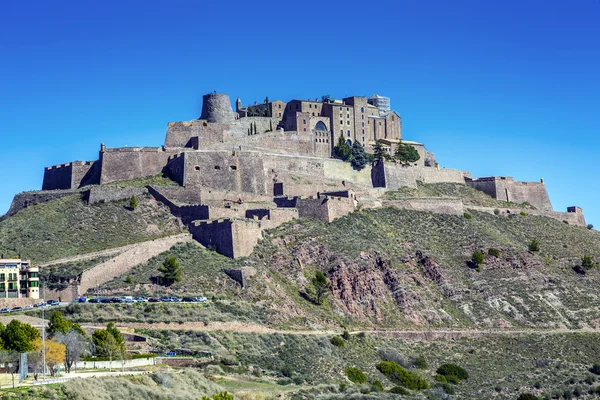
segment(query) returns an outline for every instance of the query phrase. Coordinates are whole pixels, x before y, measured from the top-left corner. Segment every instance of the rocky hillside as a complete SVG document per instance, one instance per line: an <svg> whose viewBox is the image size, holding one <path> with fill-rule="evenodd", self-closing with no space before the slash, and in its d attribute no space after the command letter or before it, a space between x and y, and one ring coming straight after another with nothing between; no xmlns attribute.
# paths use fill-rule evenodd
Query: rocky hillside
<svg viewBox="0 0 600 400"><path fill-rule="evenodd" d="M248 301L258 308L283 312L272 313L271 325L284 327L353 326L376 326L390 328L444 327L487 327L499 328L522 327L558 328L595 327L600 326L600 271L596 269L585 271L578 267L584 254L600 261L600 234L596 231L575 227L547 218L524 215L500 216L470 211L470 218L402 210L393 207L357 212L328 224L313 220L303 220L285 225L268 233L250 258L231 260L197 246L180 246L133 269L128 277L129 283L122 277L107 284L104 289L120 292L140 291L150 294L152 276L158 275L157 269L167 255L174 255L181 261L186 279L170 288L175 293L197 293L235 301ZM332 285L331 296L320 307L314 303L309 280L316 270L324 271ZM229 268L244 269L249 277L247 288L243 289L221 271ZM478 269L469 261L475 249L485 253L485 263ZM534 238L540 243L540 251L530 252L527 247ZM498 249L498 256L489 255L489 249Z"/></svg>

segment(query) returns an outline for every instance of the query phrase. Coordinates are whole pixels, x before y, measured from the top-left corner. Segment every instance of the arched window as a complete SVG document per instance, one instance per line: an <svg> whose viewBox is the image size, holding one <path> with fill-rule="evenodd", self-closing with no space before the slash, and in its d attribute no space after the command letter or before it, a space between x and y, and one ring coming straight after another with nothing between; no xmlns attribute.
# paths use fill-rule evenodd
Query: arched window
<svg viewBox="0 0 600 400"><path fill-rule="evenodd" d="M325 124L321 121L318 121L315 127L316 132L317 131L327 131L327 128Z"/></svg>

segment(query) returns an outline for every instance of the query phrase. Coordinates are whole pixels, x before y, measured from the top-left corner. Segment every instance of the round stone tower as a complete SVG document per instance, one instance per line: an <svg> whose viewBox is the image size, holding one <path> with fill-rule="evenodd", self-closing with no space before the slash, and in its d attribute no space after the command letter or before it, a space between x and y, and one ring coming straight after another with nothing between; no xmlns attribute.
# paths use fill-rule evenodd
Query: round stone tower
<svg viewBox="0 0 600 400"><path fill-rule="evenodd" d="M210 93L203 96L203 102L202 111L200 119L208 120L208 122L225 123L233 122L235 120L230 101L229 96L225 94Z"/></svg>

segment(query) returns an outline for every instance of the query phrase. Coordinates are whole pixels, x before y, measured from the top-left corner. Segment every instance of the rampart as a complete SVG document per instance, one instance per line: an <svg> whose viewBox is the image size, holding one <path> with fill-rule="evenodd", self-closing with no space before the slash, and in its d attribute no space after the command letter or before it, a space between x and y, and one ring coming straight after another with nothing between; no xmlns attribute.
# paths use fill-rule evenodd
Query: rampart
<svg viewBox="0 0 600 400"><path fill-rule="evenodd" d="M212 221L196 221L191 224L189 228L193 238L206 247L213 248L219 253L231 258L237 258L247 256L251 254L258 241L261 236L261 226L258 221L247 219L221 219Z"/></svg>
<svg viewBox="0 0 600 400"><path fill-rule="evenodd" d="M298 211L298 218L315 218L327 222L331 222L335 219L347 215L355 210L355 199L352 197L338 197L323 195L318 195L315 197L296 197L295 207Z"/></svg>
<svg viewBox="0 0 600 400"><path fill-rule="evenodd" d="M132 196L141 196L149 191L143 187L121 187L101 186L97 186L90 189L87 195L88 200L88 204L94 204L131 199Z"/></svg>
<svg viewBox="0 0 600 400"><path fill-rule="evenodd" d="M464 206L462 200L459 198L425 198L421 199L417 198L406 198L408 199L392 200L385 200L381 202L382 206L386 207L390 206L403 209L424 212L429 212L441 214L460 215L464 215Z"/></svg>
<svg viewBox="0 0 600 400"><path fill-rule="evenodd" d="M495 199L519 204L527 202L539 210L546 211L552 211L552 206L543 181L539 182L515 182L513 177L485 177L476 179L465 178L466 184L489 195Z"/></svg>
<svg viewBox="0 0 600 400"><path fill-rule="evenodd" d="M75 161L71 163L61 164L45 168L42 187L42 190L53 190L76 189L82 186L99 183L99 163L96 161L81 162L83 161Z"/></svg>
<svg viewBox="0 0 600 400"><path fill-rule="evenodd" d="M78 190L73 190L69 189L69 190L36 191L19 193L14 197L10 207L6 215L13 215L19 211L28 207L69 196L80 193Z"/></svg>
<svg viewBox="0 0 600 400"><path fill-rule="evenodd" d="M163 190L165 188L159 188L151 186L147 186L147 189L154 198L167 206L173 215L181 219L184 224L188 225L197 220L205 220L209 219L209 206L200 204L188 205L178 205L169 199Z"/></svg>
<svg viewBox="0 0 600 400"><path fill-rule="evenodd" d="M522 211L528 215L540 216L554 219L560 221L565 221L570 225L582 227L586 227L586 222L583 213L579 207L569 207L567 212L561 212L542 210L521 209L515 208L498 208L474 206L469 205L468 208L483 212L494 214L499 213L498 215L504 216L513 215L519 215Z"/></svg>
<svg viewBox="0 0 600 400"><path fill-rule="evenodd" d="M113 149L105 149L100 153L101 159L101 164L100 183L104 184L116 181L125 180L130 180L138 178L153 176L163 171L163 169L167 164L169 157L179 153L178 151L167 151L161 148L117 148Z"/></svg>

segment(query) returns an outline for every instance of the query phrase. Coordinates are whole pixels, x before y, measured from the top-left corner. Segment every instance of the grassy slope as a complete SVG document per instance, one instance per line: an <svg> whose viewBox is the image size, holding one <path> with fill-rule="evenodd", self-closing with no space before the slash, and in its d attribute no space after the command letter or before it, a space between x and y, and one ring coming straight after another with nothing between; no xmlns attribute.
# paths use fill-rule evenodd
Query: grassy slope
<svg viewBox="0 0 600 400"><path fill-rule="evenodd" d="M311 384L346 382L343 370L350 366L358 367L372 379L378 379L388 388L394 385L374 368L381 359L379 352L383 350L405 360L410 360L422 355L427 361L429 369L416 372L434 385L433 374L438 365L451 362L461 365L469 372L470 378L456 387L457 393L463 398L488 398L515 399L520 391L531 391L541 395L574 388L578 386L587 391L589 387L598 385L598 379L586 370L597 360L600 349L600 334L569 333L552 335L526 335L507 337L486 337L445 340L418 341L355 335L341 348L333 346L327 336L236 333L232 332L154 331L144 330L143 332L174 348L184 348L197 351L210 351L220 360L224 360L229 364L240 362L242 366L241 372L250 366L258 366L267 375L273 375L282 378L286 368L291 368L293 377ZM589 377L593 379L592 385L583 381Z"/></svg>
<svg viewBox="0 0 600 400"><path fill-rule="evenodd" d="M427 198L450 197L457 197L462 198L464 203L468 205L505 208L534 208L527 203L519 204L497 200L482 192L462 184L449 183L424 184L421 182L417 182L417 188L402 187L395 191L386 192L384 198L390 200L406 198Z"/></svg>
<svg viewBox="0 0 600 400"><path fill-rule="evenodd" d="M84 271L111 258L110 256L105 256L101 257L98 257L87 260L83 260L53 265L46 267L40 269L40 279L47 283L47 288L51 290L61 290L66 288L71 280L79 276Z"/></svg>
<svg viewBox="0 0 600 400"><path fill-rule="evenodd" d="M600 315L599 270L592 270L584 277L571 270L585 253L600 260L600 236L598 232L572 226L547 218L517 215L504 217L473 211L471 220L456 216L384 208L357 212L328 224L313 219L289 223L269 232L250 258L239 260L232 260L194 246L179 246L132 271L134 283L149 283L150 277L158 275L157 268L167 255L175 255L183 265L185 279L171 288L177 294L196 293L233 299L243 299L281 311L283 318L273 322L276 326L362 325L374 323L390 327L410 327L432 310L436 313L428 325L461 327L509 325L518 326L558 326L575 327L595 324ZM347 314L336 300L330 298L321 306L316 306L301 296L311 272L318 268L329 273L338 265L349 265L357 270L366 269L377 275L364 256L378 255L392 267L408 297L418 299L417 303L408 308L417 315L412 319L389 298L379 304L383 318L379 321ZM417 249L437 262L445 281L443 287L425 278L422 268L413 261ZM246 265L256 270L256 276L249 279L249 287L243 290L221 272L225 268L239 268ZM502 254L499 260L486 255L487 262L480 273L471 269L466 264L475 248L486 251L491 247L499 248ZM125 291L132 290L122 277L112 281L105 287ZM527 245L534 237L540 242L541 252L532 254L527 251ZM356 303L363 303L366 298L355 298Z"/></svg>
<svg viewBox="0 0 600 400"><path fill-rule="evenodd" d="M162 206L148 196L140 198L140 205L135 212L127 210L128 201L113 202L89 206L84 203L78 194L23 209L13 216L0 220L0 252L6 254L20 254L25 258L30 258L36 263L125 245L181 232L178 221Z"/></svg>

